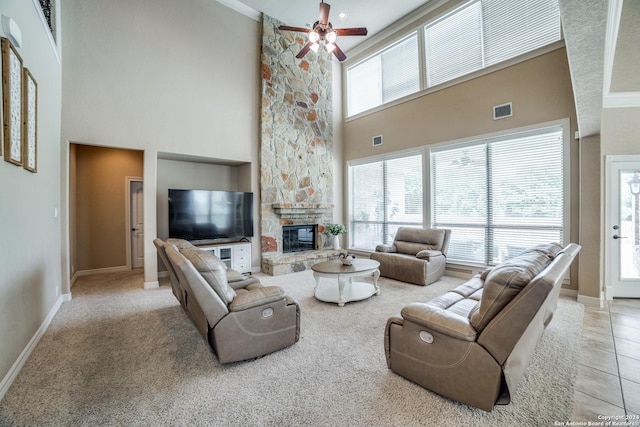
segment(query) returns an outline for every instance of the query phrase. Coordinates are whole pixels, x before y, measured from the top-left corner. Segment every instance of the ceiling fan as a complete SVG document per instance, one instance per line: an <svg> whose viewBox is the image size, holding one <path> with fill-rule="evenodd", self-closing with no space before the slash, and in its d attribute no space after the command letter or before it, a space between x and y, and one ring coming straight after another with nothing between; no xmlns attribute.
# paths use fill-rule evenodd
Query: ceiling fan
<svg viewBox="0 0 640 427"><path fill-rule="evenodd" d="M339 61L344 61L347 57L335 42L338 36L367 36L367 28L363 27L351 28L342 28L334 29L332 25L329 21L330 5L321 0L319 14L319 19L313 24L312 28L308 28L287 26L279 26L279 30L308 33L308 42L295 57L299 59L305 56L309 50L318 51L320 45L319 42L324 41L325 48L328 52L332 52Z"/></svg>

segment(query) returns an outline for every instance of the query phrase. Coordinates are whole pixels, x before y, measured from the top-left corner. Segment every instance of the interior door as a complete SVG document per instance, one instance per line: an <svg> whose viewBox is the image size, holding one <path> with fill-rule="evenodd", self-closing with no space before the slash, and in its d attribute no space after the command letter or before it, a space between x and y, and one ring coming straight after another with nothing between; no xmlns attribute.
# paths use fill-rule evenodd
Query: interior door
<svg viewBox="0 0 640 427"><path fill-rule="evenodd" d="M144 227L143 204L143 182L139 181L131 181L131 222L131 260L132 268L142 268L144 265L144 236L143 231Z"/></svg>
<svg viewBox="0 0 640 427"><path fill-rule="evenodd" d="M607 201L608 211L605 237L607 241L607 266L605 270L607 283L607 300L618 297L625 298L640 298L640 158L636 156L608 156L607 161Z"/></svg>

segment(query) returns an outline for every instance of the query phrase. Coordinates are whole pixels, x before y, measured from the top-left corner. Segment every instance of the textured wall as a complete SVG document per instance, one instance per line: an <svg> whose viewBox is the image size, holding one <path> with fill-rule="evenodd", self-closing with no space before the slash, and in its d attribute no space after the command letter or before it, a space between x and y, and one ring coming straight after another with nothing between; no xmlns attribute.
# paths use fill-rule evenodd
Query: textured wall
<svg viewBox="0 0 640 427"><path fill-rule="evenodd" d="M262 72L261 137L260 157L261 187L261 241L263 254L281 252L281 224L309 222L313 218L283 219L273 210L273 203L294 204L307 207L333 205L333 134L332 111L332 70L330 54L321 49L318 53L310 52L301 60L294 57L307 42L303 34L280 31L277 27L280 23L265 15L263 23L261 66ZM313 222L321 223L331 221L332 213L330 209L327 214L323 214Z"/></svg>

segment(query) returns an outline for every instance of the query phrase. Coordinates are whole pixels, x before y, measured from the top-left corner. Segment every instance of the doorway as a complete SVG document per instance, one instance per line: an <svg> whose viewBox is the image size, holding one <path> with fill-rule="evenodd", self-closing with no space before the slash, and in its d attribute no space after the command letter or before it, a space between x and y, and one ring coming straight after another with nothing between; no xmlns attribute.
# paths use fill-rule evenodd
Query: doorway
<svg viewBox="0 0 640 427"><path fill-rule="evenodd" d="M605 269L606 299L621 298L640 298L640 156L606 156L606 208L607 206L605 237L606 264Z"/></svg>
<svg viewBox="0 0 640 427"><path fill-rule="evenodd" d="M143 182L142 178L136 177L126 177L127 195L127 235L128 233L127 246L128 250L127 259L131 269L144 268L144 214L143 205L144 201L143 192Z"/></svg>

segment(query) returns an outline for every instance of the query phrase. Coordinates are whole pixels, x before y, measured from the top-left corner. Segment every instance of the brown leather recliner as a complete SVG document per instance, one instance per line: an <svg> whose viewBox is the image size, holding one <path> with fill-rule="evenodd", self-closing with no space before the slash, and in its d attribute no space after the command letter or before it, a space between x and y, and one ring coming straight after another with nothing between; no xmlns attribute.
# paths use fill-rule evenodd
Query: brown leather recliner
<svg viewBox="0 0 640 427"><path fill-rule="evenodd" d="M192 247L185 247L180 250L173 244L163 243L164 252L174 272L183 294L183 307L204 339L208 342L221 363L226 363L255 358L287 347L299 341L300 315L298 303L286 295L284 290L277 286L264 286L255 278L229 282L227 266L218 258L209 252Z"/></svg>
<svg viewBox="0 0 640 427"><path fill-rule="evenodd" d="M378 245L375 252L371 254L370 258L381 263L379 268L381 276L387 277L406 282L421 285L428 285L438 280L444 274L446 265L446 251L449 243L450 229L429 229L405 227L399 227L391 245Z"/></svg>
<svg viewBox="0 0 640 427"><path fill-rule="evenodd" d="M579 245L572 243L563 248L556 244L536 246L480 275L475 276L464 284L426 303L413 303L404 307L400 313L388 320L385 332L385 352L388 366L391 370L424 387L446 397L489 411L497 404L507 404L525 372L537 344L554 313L563 279L570 265L580 249Z"/></svg>

